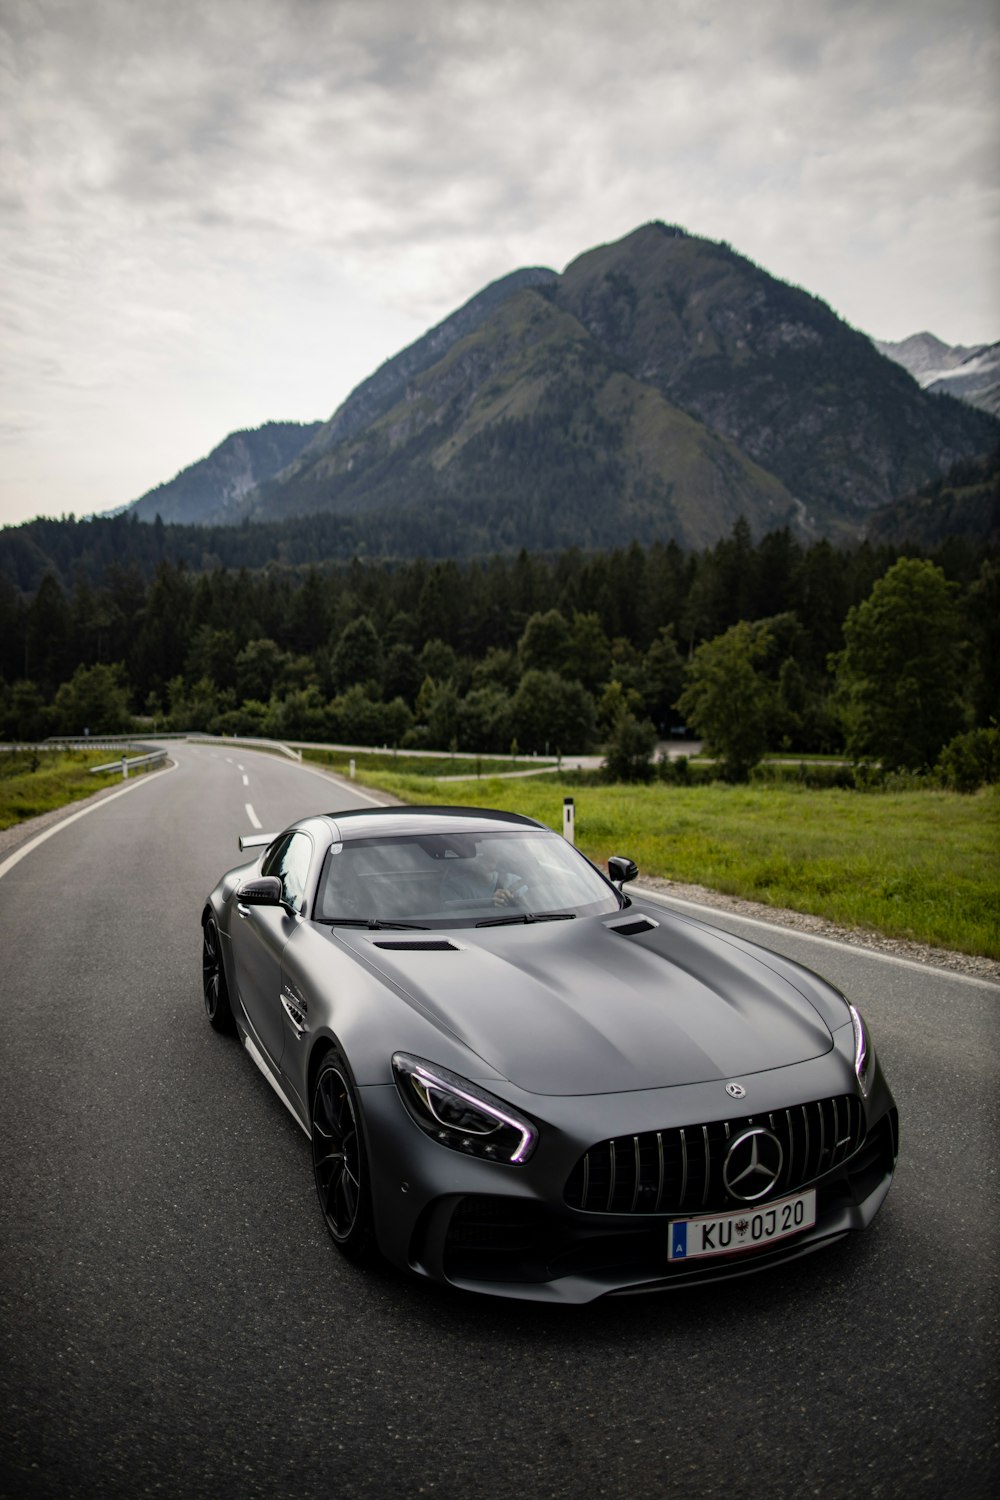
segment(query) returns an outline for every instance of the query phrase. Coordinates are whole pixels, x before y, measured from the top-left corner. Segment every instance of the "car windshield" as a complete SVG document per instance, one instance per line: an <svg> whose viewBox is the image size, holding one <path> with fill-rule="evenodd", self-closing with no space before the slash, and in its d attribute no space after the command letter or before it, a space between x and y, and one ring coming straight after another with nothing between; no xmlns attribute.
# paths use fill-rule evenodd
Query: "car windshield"
<svg viewBox="0 0 1000 1500"><path fill-rule="evenodd" d="M314 914L317 920L334 923L395 922L425 925L494 925L506 919L516 922L572 917L619 910L619 897L582 856L561 838L543 830L521 829L478 832L453 832L353 839L332 845L326 857Z"/></svg>

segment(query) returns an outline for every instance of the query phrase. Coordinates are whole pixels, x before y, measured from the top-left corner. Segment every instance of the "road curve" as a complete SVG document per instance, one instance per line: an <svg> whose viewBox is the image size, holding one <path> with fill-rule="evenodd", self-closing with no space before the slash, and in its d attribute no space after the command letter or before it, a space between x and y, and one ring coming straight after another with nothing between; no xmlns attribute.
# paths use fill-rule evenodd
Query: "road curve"
<svg viewBox="0 0 1000 1500"><path fill-rule="evenodd" d="M4 1418L0 1443L0 1494L12 1497L382 1497L386 1494L511 1497L714 1497L987 1495L996 1489L996 1017L1000 988L778 933L766 940L823 971L856 999L870 1021L901 1110L903 1156L883 1214L864 1238L763 1276L717 1288L568 1309L497 1303L441 1291L389 1271L362 1274L333 1253L318 1217L305 1138L238 1046L210 1031L201 1010L198 919L203 899L255 818L269 831L304 813L350 805L355 789L279 758L232 747L179 745L177 767L61 827L0 877L4 1086L0 1100L0 1354ZM740 919L717 913L716 925L740 932Z"/></svg>

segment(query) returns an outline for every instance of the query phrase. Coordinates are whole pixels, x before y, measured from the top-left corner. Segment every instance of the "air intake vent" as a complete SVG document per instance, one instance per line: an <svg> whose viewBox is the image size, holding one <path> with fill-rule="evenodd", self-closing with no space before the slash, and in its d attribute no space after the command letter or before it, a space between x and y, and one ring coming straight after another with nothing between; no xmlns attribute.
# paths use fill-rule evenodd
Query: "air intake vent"
<svg viewBox="0 0 1000 1500"><path fill-rule="evenodd" d="M374 941L374 946L381 949L392 951L407 951L411 952L426 951L460 951L456 945L448 940L409 940Z"/></svg>
<svg viewBox="0 0 1000 1500"><path fill-rule="evenodd" d="M622 936L632 937L655 929L659 924L650 918L643 916L615 926L609 926L608 930Z"/></svg>

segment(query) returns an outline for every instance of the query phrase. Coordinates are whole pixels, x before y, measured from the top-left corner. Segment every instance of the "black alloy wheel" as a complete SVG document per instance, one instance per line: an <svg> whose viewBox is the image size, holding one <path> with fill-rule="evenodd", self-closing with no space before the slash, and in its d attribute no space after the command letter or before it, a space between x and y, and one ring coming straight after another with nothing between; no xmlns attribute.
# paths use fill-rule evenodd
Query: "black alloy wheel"
<svg viewBox="0 0 1000 1500"><path fill-rule="evenodd" d="M373 1244L366 1157L358 1109L346 1069L334 1053L323 1060L314 1088L311 1113L312 1154L317 1193L327 1227L338 1248L356 1261L370 1258Z"/></svg>
<svg viewBox="0 0 1000 1500"><path fill-rule="evenodd" d="M222 1033L232 1033L235 1029L235 1023L231 1009L218 929L214 917L210 917L204 922L203 935L203 957L202 961L204 1005L208 1019L213 1028Z"/></svg>

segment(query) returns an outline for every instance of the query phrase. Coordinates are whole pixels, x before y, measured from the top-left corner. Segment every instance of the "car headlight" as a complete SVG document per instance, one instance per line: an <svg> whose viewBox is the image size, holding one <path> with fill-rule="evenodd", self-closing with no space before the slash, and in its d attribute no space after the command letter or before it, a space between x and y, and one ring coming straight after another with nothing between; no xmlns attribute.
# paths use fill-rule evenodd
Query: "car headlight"
<svg viewBox="0 0 1000 1500"><path fill-rule="evenodd" d="M395 1053L391 1059L398 1091L411 1116L424 1132L441 1144L464 1153L500 1163L520 1165L527 1161L539 1139L537 1127L479 1086L446 1069L405 1053Z"/></svg>
<svg viewBox="0 0 1000 1500"><path fill-rule="evenodd" d="M860 1013L853 1005L849 1003L848 1008L850 1012L854 1037L854 1066L863 1095L867 1097L874 1072L875 1058L874 1048Z"/></svg>

